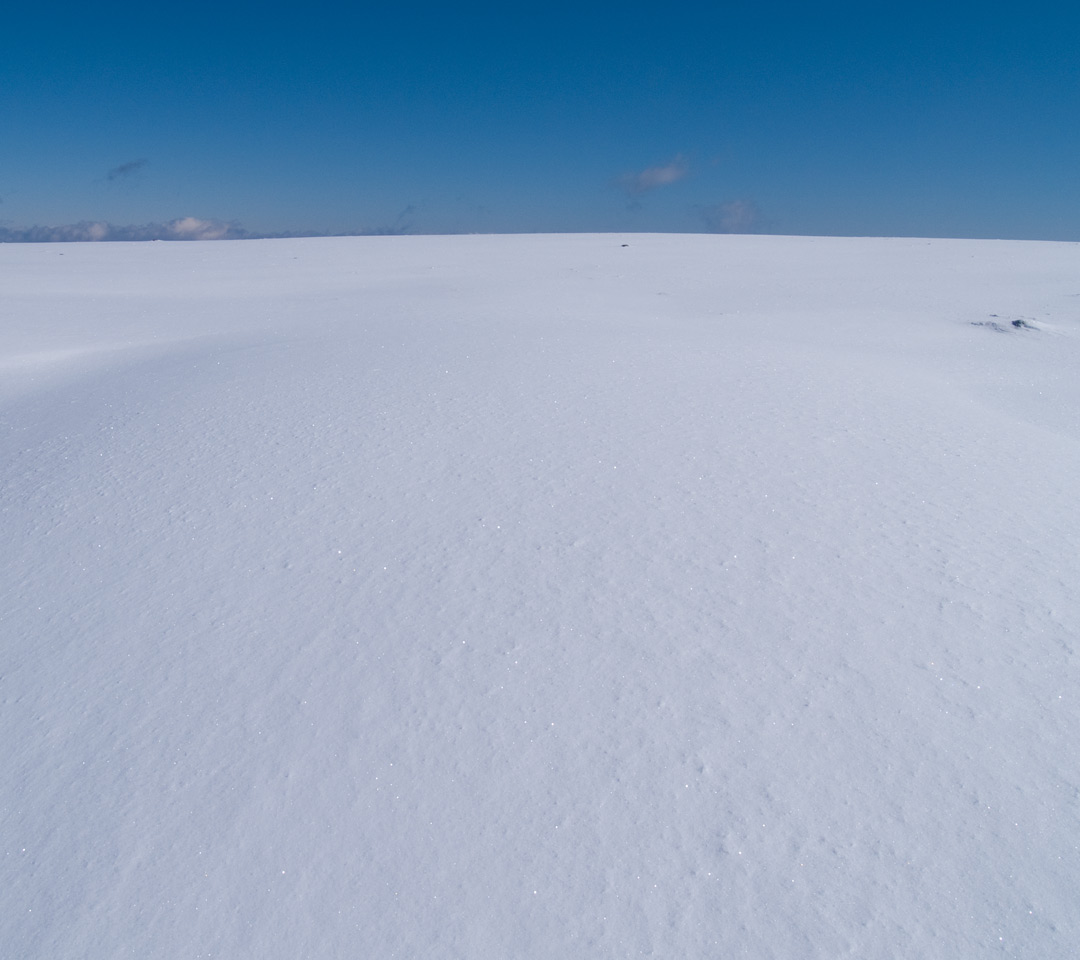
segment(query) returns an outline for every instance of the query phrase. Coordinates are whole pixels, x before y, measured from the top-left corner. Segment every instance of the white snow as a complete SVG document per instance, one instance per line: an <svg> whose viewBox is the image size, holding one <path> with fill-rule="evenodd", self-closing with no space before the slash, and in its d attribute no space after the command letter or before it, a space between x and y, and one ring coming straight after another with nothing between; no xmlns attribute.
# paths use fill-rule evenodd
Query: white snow
<svg viewBox="0 0 1080 960"><path fill-rule="evenodd" d="M1080 506L1080 244L749 237L593 235L0 246L0 954L14 958L786 958L1074 958L1080 955Z"/></svg>

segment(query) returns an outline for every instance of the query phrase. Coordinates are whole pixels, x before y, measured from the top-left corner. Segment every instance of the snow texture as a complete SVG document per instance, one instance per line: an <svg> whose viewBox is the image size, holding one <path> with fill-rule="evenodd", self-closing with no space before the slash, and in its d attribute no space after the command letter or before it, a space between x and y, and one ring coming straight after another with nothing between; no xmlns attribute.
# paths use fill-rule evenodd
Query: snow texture
<svg viewBox="0 0 1080 960"><path fill-rule="evenodd" d="M1080 508L1080 245L1059 243L686 236L591 235L3 246L0 250L0 770L0 940L4 957L451 958L1074 958L1080 955Z"/></svg>

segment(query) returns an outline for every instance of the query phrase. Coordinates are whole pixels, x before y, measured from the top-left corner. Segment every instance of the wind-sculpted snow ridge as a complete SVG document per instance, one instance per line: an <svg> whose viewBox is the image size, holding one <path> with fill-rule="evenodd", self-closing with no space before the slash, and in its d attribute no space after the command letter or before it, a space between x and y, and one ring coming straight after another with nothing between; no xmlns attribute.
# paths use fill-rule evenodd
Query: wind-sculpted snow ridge
<svg viewBox="0 0 1080 960"><path fill-rule="evenodd" d="M406 238L0 247L0 684L1 942L8 957L455 958L1074 958L1080 955L1080 766L1077 642L1080 631L1080 246L1048 243L630 235Z"/></svg>

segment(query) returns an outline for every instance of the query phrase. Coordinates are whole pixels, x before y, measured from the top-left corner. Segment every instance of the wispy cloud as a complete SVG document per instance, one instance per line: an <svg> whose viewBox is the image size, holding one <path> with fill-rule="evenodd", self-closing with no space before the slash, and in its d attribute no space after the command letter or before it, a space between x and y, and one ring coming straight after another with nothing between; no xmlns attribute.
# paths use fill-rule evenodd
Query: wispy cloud
<svg viewBox="0 0 1080 960"><path fill-rule="evenodd" d="M166 222L121 226L102 221L85 221L74 224L20 228L7 228L0 226L0 242L22 243L45 242L87 242L173 240L180 241L227 240L327 236L315 231L286 231L271 233L258 233L250 231L237 223L191 217L186 217ZM403 235L411 232L412 226L406 219L413 211L407 207L394 223L390 225L335 234L339 236L373 236Z"/></svg>
<svg viewBox="0 0 1080 960"><path fill-rule="evenodd" d="M411 232L412 228L411 219L415 213L415 208L411 203L401 211L393 223L378 227L366 229L350 235L390 236L405 235Z"/></svg>
<svg viewBox="0 0 1080 960"><path fill-rule="evenodd" d="M630 197L635 197L662 186L670 185L685 177L689 171L689 166L683 155L678 155L665 165L650 167L638 172L631 172L621 175L616 182Z"/></svg>
<svg viewBox="0 0 1080 960"><path fill-rule="evenodd" d="M187 217L167 222L140 225L118 226L102 221L85 221L74 224L54 226L37 226L18 229L0 228L0 242L75 242L165 240L198 240L243 239L254 236L238 224Z"/></svg>
<svg viewBox="0 0 1080 960"><path fill-rule="evenodd" d="M139 173L149 162L146 158L126 162L109 170L106 175L106 179L111 182L113 181L129 179Z"/></svg>
<svg viewBox="0 0 1080 960"><path fill-rule="evenodd" d="M696 208L709 232L729 234L754 232L763 225L760 211L752 201L739 199L732 201Z"/></svg>

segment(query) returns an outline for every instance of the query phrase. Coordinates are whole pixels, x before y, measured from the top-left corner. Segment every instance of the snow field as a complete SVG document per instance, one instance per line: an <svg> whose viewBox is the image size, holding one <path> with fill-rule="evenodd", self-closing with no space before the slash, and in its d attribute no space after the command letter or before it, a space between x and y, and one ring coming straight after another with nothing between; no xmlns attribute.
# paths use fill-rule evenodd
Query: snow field
<svg viewBox="0 0 1080 960"><path fill-rule="evenodd" d="M3 852L0 939L10 957L441 957L1074 958L1080 943L1080 763L1076 639L1080 631L1080 247L1072 244L706 236L522 236L0 246L0 674Z"/></svg>

